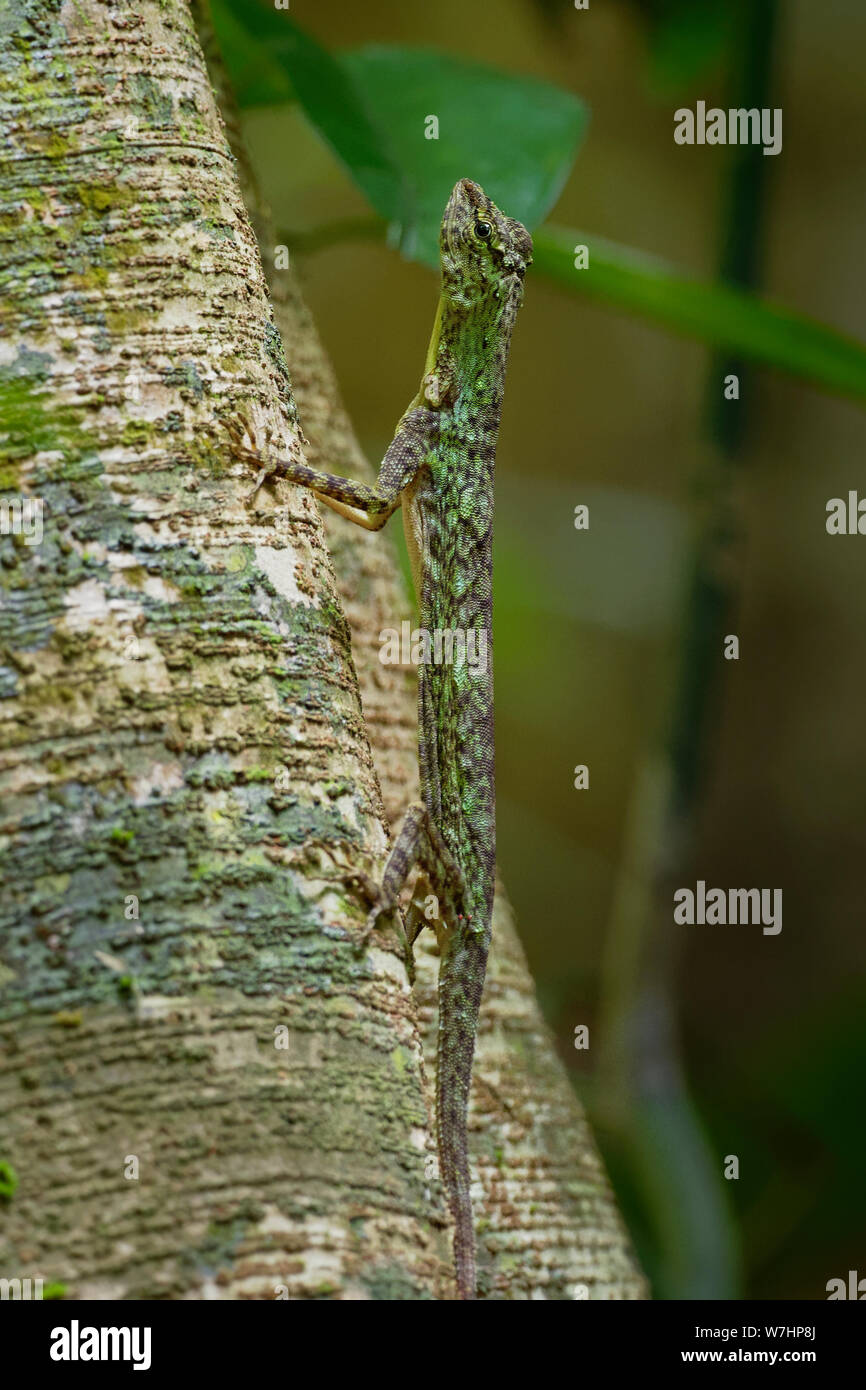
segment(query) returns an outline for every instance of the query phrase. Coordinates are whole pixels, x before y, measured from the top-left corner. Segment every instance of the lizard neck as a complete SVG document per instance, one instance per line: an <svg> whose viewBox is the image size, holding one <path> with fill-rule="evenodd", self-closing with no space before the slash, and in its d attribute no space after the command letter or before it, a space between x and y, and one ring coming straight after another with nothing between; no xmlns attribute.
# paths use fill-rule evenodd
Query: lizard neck
<svg viewBox="0 0 866 1390"><path fill-rule="evenodd" d="M451 382L450 400L446 403L453 405L479 395L486 398L488 405L501 404L508 353L517 313L523 298L523 284L517 277L509 277L480 297L469 299L460 287L443 284L425 365L425 373L437 373Z"/></svg>

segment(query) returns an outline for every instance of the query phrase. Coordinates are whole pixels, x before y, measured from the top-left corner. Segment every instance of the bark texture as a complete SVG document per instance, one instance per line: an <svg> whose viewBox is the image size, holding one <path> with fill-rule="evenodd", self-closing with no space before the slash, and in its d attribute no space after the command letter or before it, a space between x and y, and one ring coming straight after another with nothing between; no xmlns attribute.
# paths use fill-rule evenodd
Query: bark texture
<svg viewBox="0 0 866 1390"><path fill-rule="evenodd" d="M183 1L11 0L0 17L0 126L11 135L0 175L2 495L42 501L44 537L0 536L0 1103L4 1116L0 1158L19 1183L0 1207L0 1275L59 1281L71 1297L430 1297L451 1293L449 1252L438 1189L425 1172L430 1133L416 1012L396 950L385 937L360 957L352 942L366 909L348 884L353 867L375 868L386 847L383 812L342 611L314 503L282 485L246 504L249 476L233 460L224 424L231 415L298 447L297 398L317 456L335 471L360 471L358 454L308 317L288 277L277 286L278 318L293 368L294 400L254 238L189 11ZM499 912L499 949L486 1004L473 1137L486 1208L488 1286L502 1296L570 1296L568 1281L584 1279L594 1296L634 1297L642 1288L586 1131L537 1015L520 955ZM385 547L340 528L335 558L359 641L356 657L391 814L412 794L415 710L408 677L378 665L376 636L401 603Z"/></svg>
<svg viewBox="0 0 866 1390"><path fill-rule="evenodd" d="M78 1297L221 1296L422 1296L447 1287L447 1245L424 1169L426 1122L417 1034L402 966L381 944L361 958L351 942L365 911L343 888L348 867L380 858L386 841L348 642L313 504L298 492L255 512L242 500L250 479L231 457L223 420L238 413L294 445L297 413L255 243L187 5L24 2L3 13L0 125L12 136L2 175L4 489L44 500L43 544L5 536L2 572L3 1111L3 1154L21 1180L4 1212L0 1263L10 1276L40 1273Z"/></svg>

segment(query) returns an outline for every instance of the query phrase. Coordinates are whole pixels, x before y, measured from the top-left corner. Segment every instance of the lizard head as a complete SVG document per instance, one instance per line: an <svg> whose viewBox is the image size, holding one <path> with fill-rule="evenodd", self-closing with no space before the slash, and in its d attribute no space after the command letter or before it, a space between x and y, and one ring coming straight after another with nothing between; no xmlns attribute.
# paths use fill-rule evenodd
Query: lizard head
<svg viewBox="0 0 866 1390"><path fill-rule="evenodd" d="M532 240L525 226L501 212L478 184L464 178L455 185L445 211L440 235L443 281L446 288L466 302L481 299L494 291L520 299L525 271L532 261Z"/></svg>

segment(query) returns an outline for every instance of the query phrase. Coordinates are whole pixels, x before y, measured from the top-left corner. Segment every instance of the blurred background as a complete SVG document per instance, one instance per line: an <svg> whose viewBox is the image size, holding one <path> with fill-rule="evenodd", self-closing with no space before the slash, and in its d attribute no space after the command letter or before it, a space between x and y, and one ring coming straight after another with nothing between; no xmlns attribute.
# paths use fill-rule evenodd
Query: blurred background
<svg viewBox="0 0 866 1390"><path fill-rule="evenodd" d="M866 858L866 538L827 536L826 502L860 485L866 440L863 404L575 292L531 271L513 345L498 457L495 570L499 861L542 1003L564 1061L591 1116L631 1232L657 1298L825 1298L827 1280L866 1270L864 1077L866 1070L866 934L862 917ZM857 0L591 0L587 11L560 0L439 0L435 6L371 0L363 5L292 0L291 19L334 56L373 43L431 49L551 83L586 102L590 123L550 218L594 237L654 254L701 279L734 282L862 340L865 326L862 262L866 204L862 55L866 49L866 11ZM437 296L435 273L353 226L371 208L297 102L247 106L245 134L363 445L377 463L418 383ZM672 112L696 104L783 108L783 152L774 158L753 147L678 147ZM755 926L674 926L673 888L709 886L783 889L783 931L770 937ZM726 633L740 636L740 661L722 659ZM723 379L738 374L741 399L725 401ZM589 505L589 530L574 530L574 506ZM589 789L574 789L576 765L589 767ZM728 1155L739 1158L739 1178L724 1177ZM589 1026L589 1047L574 1047L578 1026Z"/></svg>

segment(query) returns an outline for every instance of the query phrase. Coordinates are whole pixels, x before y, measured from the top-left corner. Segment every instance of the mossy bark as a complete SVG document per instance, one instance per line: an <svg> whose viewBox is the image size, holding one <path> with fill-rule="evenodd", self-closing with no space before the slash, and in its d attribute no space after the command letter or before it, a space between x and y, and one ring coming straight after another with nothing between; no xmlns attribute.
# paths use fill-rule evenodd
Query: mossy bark
<svg viewBox="0 0 866 1390"><path fill-rule="evenodd" d="M312 456L350 473L363 467L310 320L288 275L274 285L278 333L256 243L189 9L181 0L132 4L13 0L0 19L0 122L11 138L0 174L2 495L40 499L44 535L0 537L0 1030L1 1159L18 1171L18 1187L0 1206L0 1274L62 1283L69 1297L448 1297L453 1289L442 1199L425 1170L431 1147L418 1017L395 942L385 934L360 956L355 947L365 908L350 880L353 868L376 869L386 847L385 815L367 737L375 743L390 816L410 791L415 708L406 676L379 665L374 638L401 601L387 546L338 526L335 550L365 703L362 711L347 627L315 504L281 484L248 503L249 474L233 457L226 424L239 418L297 450L300 406ZM480 1181L486 1285L501 1296L570 1296L569 1282L584 1280L596 1296L631 1297L642 1290L589 1139L541 1025L513 932L499 909L497 953L486 1004L473 1132Z"/></svg>

